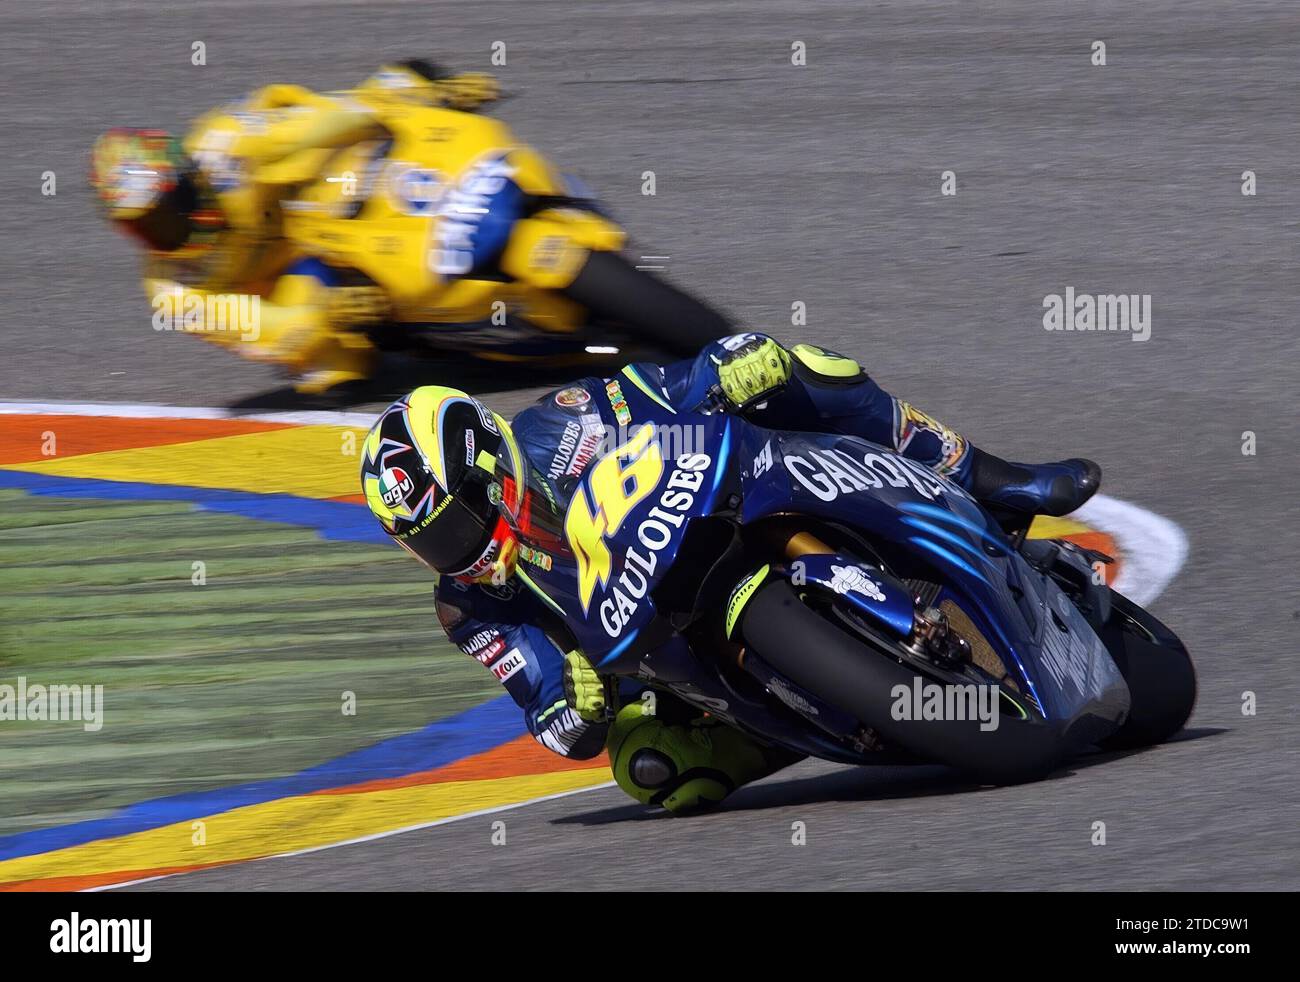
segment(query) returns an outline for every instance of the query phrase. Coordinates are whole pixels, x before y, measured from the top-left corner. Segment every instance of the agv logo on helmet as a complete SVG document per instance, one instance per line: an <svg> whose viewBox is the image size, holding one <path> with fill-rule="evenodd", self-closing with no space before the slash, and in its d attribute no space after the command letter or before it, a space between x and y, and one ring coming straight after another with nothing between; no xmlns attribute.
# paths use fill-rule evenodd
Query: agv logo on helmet
<svg viewBox="0 0 1300 982"><path fill-rule="evenodd" d="M404 470L398 467L393 467L384 470L380 477L380 485L381 499L390 509L394 509L405 502L413 488L413 482Z"/></svg>

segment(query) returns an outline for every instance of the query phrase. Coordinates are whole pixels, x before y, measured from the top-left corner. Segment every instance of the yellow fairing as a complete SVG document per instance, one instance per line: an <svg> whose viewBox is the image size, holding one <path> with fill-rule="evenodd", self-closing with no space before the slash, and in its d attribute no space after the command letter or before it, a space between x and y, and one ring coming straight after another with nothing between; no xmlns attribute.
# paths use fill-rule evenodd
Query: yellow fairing
<svg viewBox="0 0 1300 982"><path fill-rule="evenodd" d="M511 180L532 197L564 195L564 179L539 152L518 142L505 124L488 117L427 104L374 88L324 95L293 85L273 85L201 118L183 142L212 184L227 225L220 260L200 280L178 273L160 275L193 284L188 290L262 296L262 330L257 340L194 332L243 356L284 365L305 378L298 387L311 391L370 373L376 356L359 325L331 322L328 288L313 278L281 275L298 258L317 259L357 282L374 284L388 300L385 319L400 324L462 324L484 322L505 313L547 332L570 333L584 325L585 311L556 292L571 283L592 250L613 251L623 247L624 231L604 218L578 209L556 207L517 222L500 260L508 282L441 275L432 255L438 246L440 202L478 163L505 152Z"/></svg>
<svg viewBox="0 0 1300 982"><path fill-rule="evenodd" d="M558 290L572 283L591 251L616 251L622 248L626 237L622 229L597 214L572 209L549 209L517 224L501 260L502 269L508 274L541 290Z"/></svg>
<svg viewBox="0 0 1300 982"><path fill-rule="evenodd" d="M329 322L321 283L312 276L281 276L268 295L224 293L160 279L146 279L145 286L153 311L154 330L183 332L228 349L248 359L284 365L302 373L300 388L305 392L322 391L340 383L369 377L377 353L364 334L333 328Z"/></svg>
<svg viewBox="0 0 1300 982"><path fill-rule="evenodd" d="M500 264L514 282L442 277L434 270L430 255L436 235L436 202L426 214L415 214L397 192L397 183L412 168L433 173L440 188L453 187L462 175L492 153L507 151L512 180L528 194L543 196L563 193L563 182L544 159L531 148L517 145L508 130L497 121L444 109L406 106L393 118L385 117L395 141L380 161L376 142L367 142L330 157L317 179L304 187L286 211L286 230L305 252L336 265L358 269L387 290L393 301L395 321L415 323L469 323L487 319L504 308L543 329L569 333L581 325L582 309L562 298L543 295L570 284L591 250L618 250L626 240L622 229L602 217L575 209L550 209L516 223Z"/></svg>

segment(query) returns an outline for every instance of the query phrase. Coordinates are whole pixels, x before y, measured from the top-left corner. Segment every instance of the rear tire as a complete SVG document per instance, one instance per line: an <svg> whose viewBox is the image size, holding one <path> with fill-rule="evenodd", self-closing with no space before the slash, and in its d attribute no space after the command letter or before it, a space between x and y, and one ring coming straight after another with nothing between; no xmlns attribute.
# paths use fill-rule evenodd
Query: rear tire
<svg viewBox="0 0 1300 982"><path fill-rule="evenodd" d="M560 292L589 310L591 320L625 326L637 337L650 342L676 357L691 357L710 341L734 332L731 325L722 315L694 297L632 266L620 254L593 251L573 282Z"/></svg>
<svg viewBox="0 0 1300 982"><path fill-rule="evenodd" d="M1179 638L1155 617L1123 596L1112 591L1110 617L1099 635L1128 685L1131 701L1129 717L1120 729L1098 745L1107 750L1124 750L1163 742L1184 726L1194 707L1197 689L1195 671L1189 655Z"/></svg>
<svg viewBox="0 0 1300 982"><path fill-rule="evenodd" d="M746 606L739 625L746 646L781 675L828 703L856 717L864 725L877 733L888 746L904 749L925 758L954 767L986 783L1007 784L1036 779L1050 771L1063 757L1063 742L1057 732L1039 717L1015 718L1001 712L996 730L983 731L978 720L897 720L893 718L894 688L900 684L910 690L918 674L886 651L846 632L804 604L787 581L777 580L763 585Z"/></svg>

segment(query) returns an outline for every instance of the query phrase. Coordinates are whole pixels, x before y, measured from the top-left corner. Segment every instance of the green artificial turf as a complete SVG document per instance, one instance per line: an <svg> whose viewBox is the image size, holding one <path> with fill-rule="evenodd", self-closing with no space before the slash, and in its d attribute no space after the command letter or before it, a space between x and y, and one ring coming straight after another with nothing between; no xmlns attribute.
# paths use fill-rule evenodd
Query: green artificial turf
<svg viewBox="0 0 1300 982"><path fill-rule="evenodd" d="M289 774L468 708L502 692L490 674L447 643L435 618L432 577L393 547L324 541L311 530L203 511L182 503L62 499L0 489L0 683L104 685L103 729L89 733L76 721L0 721L0 835L102 816L114 808L153 797L202 790ZM342 713L344 691L356 695L356 716ZM203 562L206 585L193 584L194 562Z"/></svg>

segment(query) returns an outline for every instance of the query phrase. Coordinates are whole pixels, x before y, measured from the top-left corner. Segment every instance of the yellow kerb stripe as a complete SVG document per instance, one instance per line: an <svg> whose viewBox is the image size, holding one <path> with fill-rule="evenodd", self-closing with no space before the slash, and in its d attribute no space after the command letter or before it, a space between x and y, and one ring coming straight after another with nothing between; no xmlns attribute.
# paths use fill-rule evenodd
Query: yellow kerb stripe
<svg viewBox="0 0 1300 982"><path fill-rule="evenodd" d="M190 820L146 831L0 862L0 882L90 875L100 873L228 863L326 845L603 783L608 780L608 769L599 768L482 780L440 783L356 793L303 795L242 808L204 818L207 844L194 846Z"/></svg>

